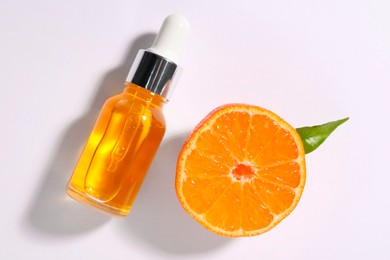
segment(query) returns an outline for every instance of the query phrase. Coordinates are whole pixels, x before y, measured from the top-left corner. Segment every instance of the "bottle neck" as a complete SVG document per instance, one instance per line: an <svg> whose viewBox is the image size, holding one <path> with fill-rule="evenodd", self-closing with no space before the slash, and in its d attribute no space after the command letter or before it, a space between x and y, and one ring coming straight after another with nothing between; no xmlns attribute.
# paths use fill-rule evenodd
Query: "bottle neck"
<svg viewBox="0 0 390 260"><path fill-rule="evenodd" d="M166 58L154 53L149 50L140 50L137 55L127 77L126 81L137 85L162 96L166 99L169 100L171 94L176 84L181 72L181 68L171 61Z"/></svg>
<svg viewBox="0 0 390 260"><path fill-rule="evenodd" d="M151 106L161 109L167 101L167 99L162 96L157 94L154 92L139 86L133 83L127 82L125 82L124 86L126 87L125 88L123 92L127 95L131 95L133 99L137 99L143 102L147 103Z"/></svg>

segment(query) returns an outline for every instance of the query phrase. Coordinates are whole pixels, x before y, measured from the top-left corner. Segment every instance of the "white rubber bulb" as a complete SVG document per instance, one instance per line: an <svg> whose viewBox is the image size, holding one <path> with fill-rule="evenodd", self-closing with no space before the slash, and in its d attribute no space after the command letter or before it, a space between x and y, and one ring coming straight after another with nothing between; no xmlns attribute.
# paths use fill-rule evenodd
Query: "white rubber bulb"
<svg viewBox="0 0 390 260"><path fill-rule="evenodd" d="M148 50L154 53L164 57L176 64L179 58L180 51L188 35L189 31L189 24L187 20L184 16L178 14L174 14L167 17L164 21L154 42L152 46Z"/></svg>

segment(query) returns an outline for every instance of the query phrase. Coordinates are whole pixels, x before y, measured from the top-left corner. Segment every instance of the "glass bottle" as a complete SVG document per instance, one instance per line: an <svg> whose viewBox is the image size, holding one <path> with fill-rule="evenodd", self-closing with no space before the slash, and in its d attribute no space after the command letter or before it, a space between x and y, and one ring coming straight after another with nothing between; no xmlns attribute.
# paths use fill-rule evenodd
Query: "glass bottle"
<svg viewBox="0 0 390 260"><path fill-rule="evenodd" d="M126 216L130 211L134 200L163 137L165 132L165 121L162 109L166 103L180 73L180 69L176 63L180 49L188 33L189 27L187 20L182 15L171 15L166 18L151 48L139 51L126 80L124 91L110 98L105 102L67 186L67 193L72 197L77 200L109 213L119 216Z"/></svg>

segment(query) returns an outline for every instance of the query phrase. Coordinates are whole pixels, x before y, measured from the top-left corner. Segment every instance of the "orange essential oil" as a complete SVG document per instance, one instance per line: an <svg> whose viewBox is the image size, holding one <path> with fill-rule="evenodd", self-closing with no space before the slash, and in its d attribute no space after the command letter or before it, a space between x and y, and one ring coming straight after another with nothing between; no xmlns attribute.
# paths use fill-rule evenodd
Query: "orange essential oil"
<svg viewBox="0 0 390 260"><path fill-rule="evenodd" d="M151 48L139 51L127 78L123 92L110 98L105 102L67 186L67 193L76 200L104 211L119 216L126 216L130 212L131 207L165 132L165 121L162 109L167 101L177 79L180 69L176 64L177 56L188 33L188 22L182 15L171 15L166 18Z"/></svg>

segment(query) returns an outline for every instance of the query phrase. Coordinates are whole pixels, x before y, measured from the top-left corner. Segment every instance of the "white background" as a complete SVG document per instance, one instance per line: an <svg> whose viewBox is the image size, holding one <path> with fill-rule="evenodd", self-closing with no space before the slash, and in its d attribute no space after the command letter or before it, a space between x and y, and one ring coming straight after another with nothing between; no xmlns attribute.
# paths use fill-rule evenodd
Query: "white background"
<svg viewBox="0 0 390 260"><path fill-rule="evenodd" d="M323 0L273 1L256 0L238 1L214 0L182 1L176 0L154 1L52 1L2 0L0 4L0 53L1 185L2 213L0 219L0 259L390 259L390 201L389 140L390 34L390 0ZM174 189L175 159L186 135L208 112L220 105L232 102L242 102L267 107L296 127L317 124L349 116L350 120L336 131L318 150L307 156L307 182L301 201L292 214L270 232L257 237L237 239L224 238L205 230L186 214L177 201ZM163 19L171 13L183 13L191 23L191 35L183 51L181 61L184 72L172 98L165 108L168 131L128 219L113 219L73 201L65 196L65 186L100 108L106 98L119 91L138 49L149 47Z"/></svg>

